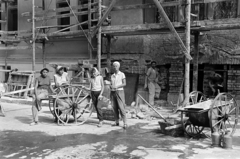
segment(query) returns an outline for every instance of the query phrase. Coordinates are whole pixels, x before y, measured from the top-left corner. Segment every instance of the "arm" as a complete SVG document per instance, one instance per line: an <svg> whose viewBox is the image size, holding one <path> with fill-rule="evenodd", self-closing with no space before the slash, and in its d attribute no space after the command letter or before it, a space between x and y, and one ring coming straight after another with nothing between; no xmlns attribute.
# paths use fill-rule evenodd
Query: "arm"
<svg viewBox="0 0 240 159"><path fill-rule="evenodd" d="M100 80L101 84L101 90L100 94L98 98L100 100L102 100L103 96L102 96L104 89L104 85L103 78L100 79L101 81Z"/></svg>
<svg viewBox="0 0 240 159"><path fill-rule="evenodd" d="M38 85L38 80L36 78L35 80L34 93L34 94L37 100L38 89L37 91Z"/></svg>
<svg viewBox="0 0 240 159"><path fill-rule="evenodd" d="M54 82L56 87L59 87L60 86L55 76L54 77Z"/></svg>
<svg viewBox="0 0 240 159"><path fill-rule="evenodd" d="M122 79L122 84L117 86L116 85L116 89L121 88L126 86L126 79L124 79L126 78Z"/></svg>

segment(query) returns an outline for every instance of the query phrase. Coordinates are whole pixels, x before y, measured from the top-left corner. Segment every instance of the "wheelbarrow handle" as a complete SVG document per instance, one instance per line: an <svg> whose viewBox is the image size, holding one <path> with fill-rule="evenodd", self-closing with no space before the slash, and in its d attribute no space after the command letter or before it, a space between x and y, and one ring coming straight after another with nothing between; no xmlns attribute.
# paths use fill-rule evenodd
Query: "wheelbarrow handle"
<svg viewBox="0 0 240 159"><path fill-rule="evenodd" d="M149 103L140 95L138 94L139 97L151 108L162 118L166 123L167 121L155 108Z"/></svg>

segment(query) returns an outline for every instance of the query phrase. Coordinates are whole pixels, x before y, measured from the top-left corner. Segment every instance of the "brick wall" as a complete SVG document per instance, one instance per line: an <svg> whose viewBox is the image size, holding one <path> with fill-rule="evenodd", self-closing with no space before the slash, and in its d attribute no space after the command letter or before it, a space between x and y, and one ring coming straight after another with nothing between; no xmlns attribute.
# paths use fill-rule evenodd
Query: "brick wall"
<svg viewBox="0 0 240 159"><path fill-rule="evenodd" d="M227 84L228 92L231 92L236 95L240 95L240 70L228 70L228 79Z"/></svg>
<svg viewBox="0 0 240 159"><path fill-rule="evenodd" d="M170 68L169 71L169 93L179 93L180 89L183 79L183 64L181 63L172 63Z"/></svg>

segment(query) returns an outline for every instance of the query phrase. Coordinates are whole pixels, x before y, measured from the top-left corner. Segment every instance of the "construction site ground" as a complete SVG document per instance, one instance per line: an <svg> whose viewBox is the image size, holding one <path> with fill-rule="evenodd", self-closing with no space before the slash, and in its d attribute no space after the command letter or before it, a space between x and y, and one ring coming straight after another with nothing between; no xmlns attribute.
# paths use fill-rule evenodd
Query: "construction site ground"
<svg viewBox="0 0 240 159"><path fill-rule="evenodd" d="M170 159L180 158L185 159L235 159L239 158L240 146L240 127L239 124L233 138L233 149L224 149L220 147L211 147L212 142L210 138L203 138L193 139L186 136L176 137L162 134L158 122L160 119L156 117L151 119L128 119L128 124L129 126L125 131L122 127L122 123L120 123L120 127L112 127L111 125L114 121L105 121L104 125L100 128L96 126L98 122L95 112L91 117L84 125L76 126L60 126L55 123L53 117L50 112L48 107L44 106L39 116L40 124L33 126L28 125L32 121L30 100L29 102L20 104L15 102L11 103L5 101L1 104L5 108L6 117L0 117L0 159L10 159L39 158L54 159L81 158L85 159L90 158L128 159L129 158L136 159L140 158L149 159L169 158ZM166 106L162 106L158 111L165 116L174 115L172 109Z"/></svg>

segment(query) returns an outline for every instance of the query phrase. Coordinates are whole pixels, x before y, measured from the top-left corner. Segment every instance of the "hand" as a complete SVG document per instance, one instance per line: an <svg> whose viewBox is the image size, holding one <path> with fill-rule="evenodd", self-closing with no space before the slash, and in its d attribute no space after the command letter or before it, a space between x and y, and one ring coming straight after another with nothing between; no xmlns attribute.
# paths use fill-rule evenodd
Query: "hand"
<svg viewBox="0 0 240 159"><path fill-rule="evenodd" d="M115 91L117 88L116 87L111 85L112 86L110 86L113 91Z"/></svg>
<svg viewBox="0 0 240 159"><path fill-rule="evenodd" d="M98 100L102 100L103 98L103 96L101 95L99 95Z"/></svg>
<svg viewBox="0 0 240 159"><path fill-rule="evenodd" d="M144 84L144 89L147 89L147 84Z"/></svg>

